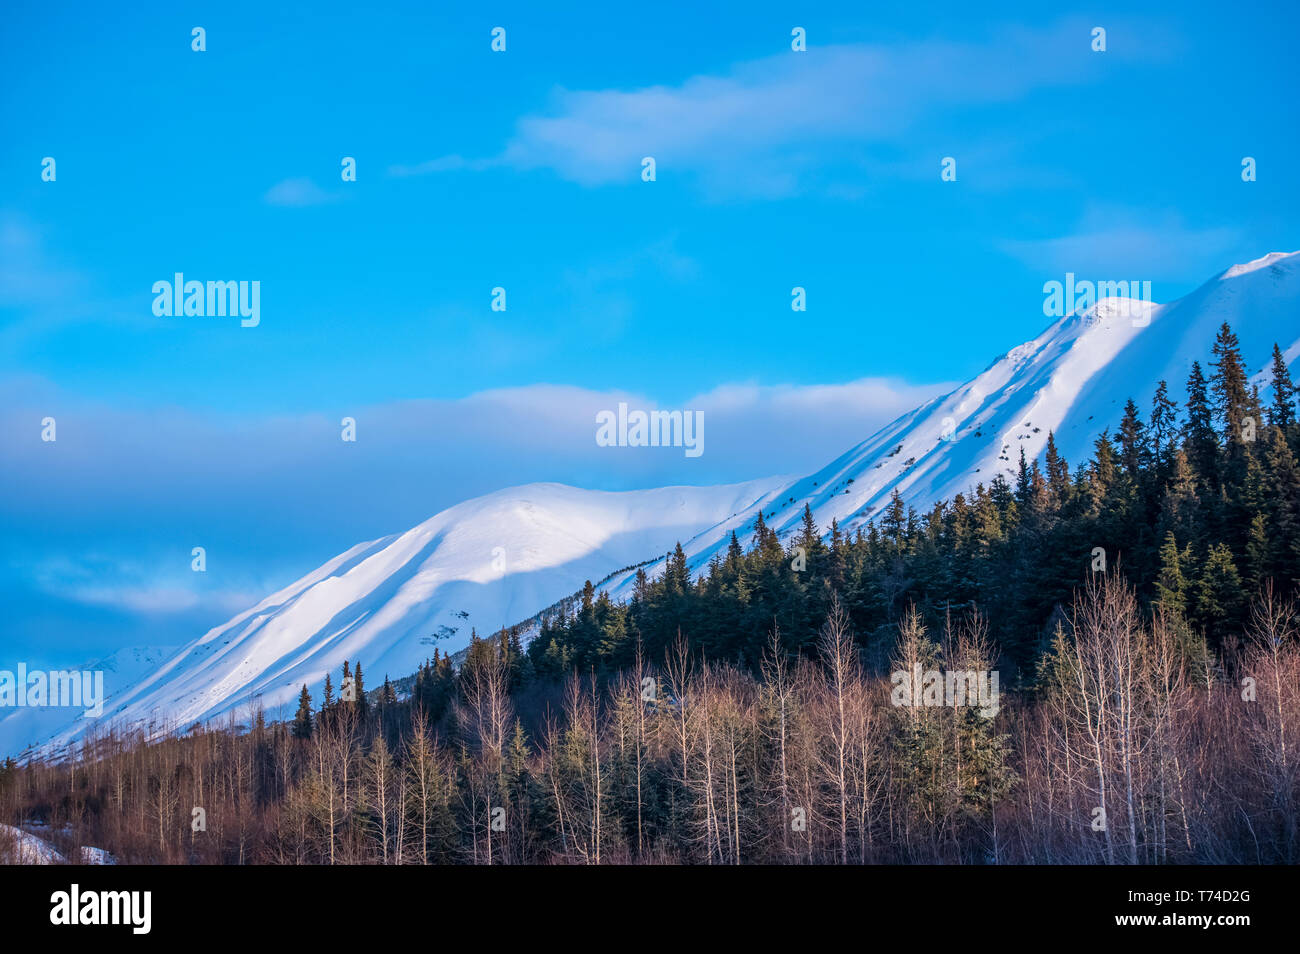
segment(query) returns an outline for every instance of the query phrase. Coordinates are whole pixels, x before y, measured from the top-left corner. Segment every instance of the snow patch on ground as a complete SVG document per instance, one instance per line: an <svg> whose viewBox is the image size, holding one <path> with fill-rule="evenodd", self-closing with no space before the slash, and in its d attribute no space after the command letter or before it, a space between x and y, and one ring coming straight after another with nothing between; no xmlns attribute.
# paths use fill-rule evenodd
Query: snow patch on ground
<svg viewBox="0 0 1300 954"><path fill-rule="evenodd" d="M0 864L39 865L68 864L68 858L47 841L30 832L0 823ZM117 862L112 855L103 849L82 846L80 852L82 865L113 865Z"/></svg>

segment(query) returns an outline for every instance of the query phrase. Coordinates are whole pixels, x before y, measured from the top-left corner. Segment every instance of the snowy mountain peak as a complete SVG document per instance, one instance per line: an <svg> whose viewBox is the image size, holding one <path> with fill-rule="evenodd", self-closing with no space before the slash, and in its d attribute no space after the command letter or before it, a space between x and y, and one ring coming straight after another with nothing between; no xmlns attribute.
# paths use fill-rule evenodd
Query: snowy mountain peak
<svg viewBox="0 0 1300 954"><path fill-rule="evenodd" d="M1291 258L1300 252L1272 252L1244 264L1233 265L1219 276L1219 281L1229 279L1273 265L1285 259Z"/></svg>

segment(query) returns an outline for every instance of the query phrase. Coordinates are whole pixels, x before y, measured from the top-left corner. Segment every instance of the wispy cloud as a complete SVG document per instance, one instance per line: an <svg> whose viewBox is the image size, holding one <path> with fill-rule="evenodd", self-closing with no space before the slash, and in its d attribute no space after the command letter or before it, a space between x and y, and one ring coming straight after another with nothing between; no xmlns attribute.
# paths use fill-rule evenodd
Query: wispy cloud
<svg viewBox="0 0 1300 954"><path fill-rule="evenodd" d="M326 191L309 178L301 177L283 180L271 187L263 197L266 203L279 206L302 207L320 205L336 201L341 197L337 194Z"/></svg>
<svg viewBox="0 0 1300 954"><path fill-rule="evenodd" d="M946 109L1014 101L1038 88L1089 81L1089 23L1076 19L1045 28L1004 28L980 40L926 40L893 44L812 45L805 53L784 53L735 65L724 73L695 75L676 85L657 85L628 90L556 90L549 110L520 118L500 156L478 160L449 156L391 170L401 176L505 165L523 169L549 168L565 179L591 186L638 181L643 156L655 156L661 177L685 171L698 175L714 188L763 195L784 195L796 190L811 168L845 158L833 148L900 142L921 121ZM1120 44L1107 53L1109 65L1141 56L1150 62L1170 50L1167 36L1160 52Z"/></svg>
<svg viewBox="0 0 1300 954"><path fill-rule="evenodd" d="M52 256L42 233L22 218L10 214L0 215L0 307L38 307L58 304L73 300L84 290L85 282L80 273L57 262Z"/></svg>
<svg viewBox="0 0 1300 954"><path fill-rule="evenodd" d="M1070 271L1085 277L1150 280L1176 279L1189 273L1207 273L1222 266L1225 257L1245 241L1245 233L1238 227L1189 224L1176 212L1147 213L1094 203L1088 207L1077 226L1066 234L1035 240L1005 240L1000 243L1002 250L1026 264L1054 276Z"/></svg>
<svg viewBox="0 0 1300 954"><path fill-rule="evenodd" d="M255 588L215 586L205 574L193 572L188 562L189 550L173 547L181 559L173 560L170 571L165 564L143 561L135 557L113 557L105 554L95 542L89 541L73 555L64 553L42 558L21 569L35 589L49 599L70 601L88 606L104 607L142 616L165 616L201 611L213 613L234 613L261 599L264 594Z"/></svg>
<svg viewBox="0 0 1300 954"><path fill-rule="evenodd" d="M50 596L67 598L90 605L105 606L133 613L166 615L199 610L209 610L217 614L224 613L235 614L259 602L266 594L241 590L211 594L198 592L190 588L158 584L139 586L123 586L116 582L67 590L51 590Z"/></svg>
<svg viewBox="0 0 1300 954"><path fill-rule="evenodd" d="M465 170L476 171L502 164L500 159L468 159L456 153L441 157L409 165L398 164L388 167L389 174L398 177L404 177Z"/></svg>

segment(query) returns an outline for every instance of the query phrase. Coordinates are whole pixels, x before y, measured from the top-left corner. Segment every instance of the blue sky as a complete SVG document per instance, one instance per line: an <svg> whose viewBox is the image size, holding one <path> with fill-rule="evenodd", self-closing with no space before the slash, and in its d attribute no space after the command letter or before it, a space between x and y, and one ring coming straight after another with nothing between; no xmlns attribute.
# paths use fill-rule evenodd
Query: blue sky
<svg viewBox="0 0 1300 954"><path fill-rule="evenodd" d="M405 528L464 497L536 479L612 488L733 480L815 468L899 413L1044 328L1042 283L1064 277L1152 280L1156 300L1175 298L1230 264L1296 246L1298 116L1293 48L1299 17L1294 3L992 4L953 3L628 5L435 4L133 4L112 12L18 1L8 5L0 46L0 493L0 592L8 611L0 649L68 664L115 645L184 641L355 542ZM602 455L592 441L593 413L621 398L664 407L704 407L709 416L706 454ZM153 315L151 284L180 270L189 278L261 281L261 324ZM44 415L59 420L57 449L35 440ZM208 545L209 573L188 573L190 546ZM359 442L342 446L337 421L357 417ZM1259 181L1241 182L1241 157L1256 157ZM790 311L792 286L807 288L808 312ZM957 182L939 181L943 156L957 158ZM342 157L356 157L358 181L340 181ZM790 51L792 27L807 29L807 52ZM1090 49L1092 27L1107 28L1107 52ZM507 289L507 311L490 310L492 287ZM506 52L489 49L494 26L507 29ZM657 158L657 181L640 180L645 155ZM44 156L56 158L57 181L40 180ZM206 52L191 51L192 27L206 29Z"/></svg>

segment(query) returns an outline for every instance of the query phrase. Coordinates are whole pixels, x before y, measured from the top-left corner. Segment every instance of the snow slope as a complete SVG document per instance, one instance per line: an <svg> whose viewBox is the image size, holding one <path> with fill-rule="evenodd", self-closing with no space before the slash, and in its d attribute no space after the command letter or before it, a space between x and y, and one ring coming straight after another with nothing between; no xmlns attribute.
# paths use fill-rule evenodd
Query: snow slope
<svg viewBox="0 0 1300 954"><path fill-rule="evenodd" d="M800 526L805 503L825 533L833 518L848 533L876 518L896 488L907 503L920 509L989 482L999 473L1014 481L1022 448L1028 460L1042 457L1049 432L1054 432L1058 449L1072 465L1091 458L1095 437L1105 428L1114 432L1131 397L1146 417L1159 380L1167 380L1171 396L1181 404L1192 361L1199 360L1208 377L1211 348L1221 323L1228 322L1238 337L1248 369L1265 395L1272 347L1276 341L1290 365L1300 356L1300 252L1276 253L1230 268L1177 301L1163 305L1106 297L1084 312L1059 319L1036 338L1003 354L976 378L896 419L819 471L781 489L763 504L764 521L784 537ZM726 545L733 529L748 547L757 511L732 517L696 538L686 547L691 566L697 570ZM629 596L634 574L622 573L608 583L611 597Z"/></svg>
<svg viewBox="0 0 1300 954"><path fill-rule="evenodd" d="M0 709L0 757L18 752L33 741L47 738L81 718L81 711L50 707L42 708L24 708ZM121 649L106 657L87 662L75 668L79 670L104 672L104 692L109 699L119 694L150 673L175 652L176 646L161 647L129 647Z"/></svg>
<svg viewBox="0 0 1300 954"><path fill-rule="evenodd" d="M656 559L646 570L653 575L675 542L681 541L694 568L702 568L736 530L747 545L760 506L768 524L784 534L797 528L806 502L824 531L834 518L849 532L876 517L895 489L919 510L1002 474L1014 476L1022 448L1029 459L1042 454L1050 430L1072 465L1089 457L1096 434L1116 426L1130 396L1146 411L1158 381L1165 378L1179 400L1192 360L1207 361L1219 324L1232 324L1252 374L1265 368L1275 341L1292 363L1300 354L1300 253L1276 253L1229 269L1178 301L1163 305L1111 298L1055 322L1036 338L1002 355L968 383L903 415L817 472L799 479L775 478L730 486L605 493L545 483L509 489L454 506L405 533L359 545L181 649L136 684L109 697L105 720L171 730L245 710L258 697L274 715L290 716L299 687L307 683L317 697L326 671L337 674L343 660L362 659L371 689L385 676L406 676L438 646L454 651L467 644L471 626L483 633L527 619L592 579L618 599L629 595L637 564ZM76 739L86 726L80 722L41 737L55 749ZM0 753L17 741L0 720Z"/></svg>
<svg viewBox="0 0 1300 954"><path fill-rule="evenodd" d="M223 715L247 719L249 703L258 698L273 717L292 716L301 685L309 685L318 700L326 672L338 679L343 661L361 659L370 689L385 677L408 675L438 647L454 651L468 644L472 627L484 635L528 616L573 592L587 578L600 579L614 569L644 561L752 504L786 477L715 487L675 487L626 492L587 491L557 484L536 484L507 489L453 506L407 532L355 546L303 578L180 649L131 686L110 695L101 723L176 731ZM53 733L55 750L78 738L89 725L84 719ZM9 737L11 749L51 735L19 737L0 724L0 744Z"/></svg>

